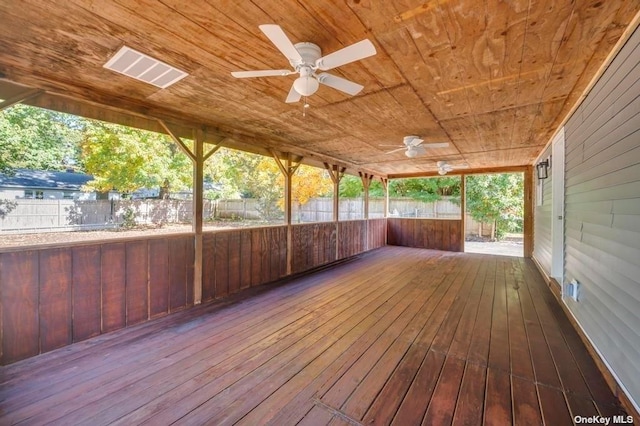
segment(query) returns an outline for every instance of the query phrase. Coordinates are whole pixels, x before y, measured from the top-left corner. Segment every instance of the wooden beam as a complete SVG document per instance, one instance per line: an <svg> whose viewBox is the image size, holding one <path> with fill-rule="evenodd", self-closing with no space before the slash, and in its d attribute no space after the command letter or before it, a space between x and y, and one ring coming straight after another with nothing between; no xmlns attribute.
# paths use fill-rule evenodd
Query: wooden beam
<svg viewBox="0 0 640 426"><path fill-rule="evenodd" d="M204 153L203 160L205 161L207 160L221 148L221 146L219 143L212 148L205 154Z"/></svg>
<svg viewBox="0 0 640 426"><path fill-rule="evenodd" d="M191 160L195 162L196 158L195 153L191 151L187 145L171 130L163 120L158 119L159 124L163 127L166 132L183 151Z"/></svg>
<svg viewBox="0 0 640 426"><path fill-rule="evenodd" d="M459 170L454 170L446 174L446 176L452 176L465 174L466 175L480 174L497 173L501 173L524 172L529 165L516 165L518 166L496 167L491 167ZM387 176L391 179L421 177L441 177L436 170L432 172L411 173L399 174L391 174Z"/></svg>
<svg viewBox="0 0 640 426"><path fill-rule="evenodd" d="M206 134L224 140L224 146L242 151L268 156L271 149L282 151L292 152L304 159L304 164L321 167L325 161L334 164L340 164L347 168L352 169L366 170L372 173L376 172L336 157L289 143L283 139L253 133L240 128L226 129L221 128L215 124L190 121L186 118L167 114L163 111L155 110L151 111L142 109L137 105L123 104L119 98L116 102L106 98L95 100L47 91L43 91L39 96L24 103L30 105L122 125L157 132L167 132L166 123L171 123L171 134L184 138L191 136L191 129L206 125Z"/></svg>
<svg viewBox="0 0 640 426"><path fill-rule="evenodd" d="M35 89L31 89L17 95L11 98L5 100L0 103L0 111L1 111L14 105L28 100L34 98L38 96L44 92L43 90Z"/></svg>

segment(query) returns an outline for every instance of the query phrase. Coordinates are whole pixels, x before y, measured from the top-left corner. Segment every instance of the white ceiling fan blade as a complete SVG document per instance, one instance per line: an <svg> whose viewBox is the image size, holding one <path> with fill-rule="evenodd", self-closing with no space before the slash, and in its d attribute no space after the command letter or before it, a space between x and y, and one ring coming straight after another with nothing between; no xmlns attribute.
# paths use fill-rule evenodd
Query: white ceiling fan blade
<svg viewBox="0 0 640 426"><path fill-rule="evenodd" d="M444 142L442 143L431 143L423 144L421 145L425 148L433 149L434 148L445 148L449 146L449 144L448 142Z"/></svg>
<svg viewBox="0 0 640 426"><path fill-rule="evenodd" d="M293 85L292 85L285 102L288 103L292 103L297 102L301 99L301 95L296 91Z"/></svg>
<svg viewBox="0 0 640 426"><path fill-rule="evenodd" d="M412 139L408 142L408 146L411 146L416 147L422 143L423 141L423 139L415 138L413 139Z"/></svg>
<svg viewBox="0 0 640 426"><path fill-rule="evenodd" d="M376 49L370 40L366 39L339 50L317 60L315 65L321 70L328 70L359 60L363 59L376 54Z"/></svg>
<svg viewBox="0 0 640 426"><path fill-rule="evenodd" d="M405 150L407 149L404 147L401 148L399 148L391 151L385 152L385 154L389 154L400 151Z"/></svg>
<svg viewBox="0 0 640 426"><path fill-rule="evenodd" d="M295 73L294 71L283 69L279 70L265 70L243 71L239 71L231 72L231 75L236 78L247 78L258 77L281 76L286 76Z"/></svg>
<svg viewBox="0 0 640 426"><path fill-rule="evenodd" d="M326 73L322 73L317 76L317 79L320 83L341 91L353 96L359 93L359 92L365 87L361 85L337 76Z"/></svg>
<svg viewBox="0 0 640 426"><path fill-rule="evenodd" d="M303 59L298 51L279 25L271 24L266 24L258 26L260 29L290 62L302 62Z"/></svg>
<svg viewBox="0 0 640 426"><path fill-rule="evenodd" d="M422 154L426 153L426 151L424 147L420 145L416 146L414 146L409 149L415 150L414 151L418 154Z"/></svg>

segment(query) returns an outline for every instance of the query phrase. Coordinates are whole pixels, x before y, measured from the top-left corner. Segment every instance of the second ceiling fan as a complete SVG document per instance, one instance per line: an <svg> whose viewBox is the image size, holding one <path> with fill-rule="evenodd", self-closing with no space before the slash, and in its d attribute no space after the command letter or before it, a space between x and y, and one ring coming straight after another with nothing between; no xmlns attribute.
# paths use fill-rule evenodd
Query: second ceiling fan
<svg viewBox="0 0 640 426"><path fill-rule="evenodd" d="M422 144L423 140L416 136L405 136L403 139L403 145L379 145L385 147L400 147L398 148L387 152L384 154L390 154L399 151L405 150L405 155L410 158L413 158L417 156L425 153L427 148L445 148L449 146L449 143L447 142L432 143Z"/></svg>
<svg viewBox="0 0 640 426"><path fill-rule="evenodd" d="M231 73L233 77L240 78L283 76L298 73L299 77L294 81L286 99L287 103L297 102L304 96L310 96L318 90L320 83L354 96L359 93L364 86L343 78L325 72L317 73L317 71L327 71L343 65L363 59L376 54L376 49L370 40L366 39L351 45L323 57L320 47L310 42L292 43L280 26L273 24L259 25L260 29L288 60L293 69L242 71L236 71Z"/></svg>

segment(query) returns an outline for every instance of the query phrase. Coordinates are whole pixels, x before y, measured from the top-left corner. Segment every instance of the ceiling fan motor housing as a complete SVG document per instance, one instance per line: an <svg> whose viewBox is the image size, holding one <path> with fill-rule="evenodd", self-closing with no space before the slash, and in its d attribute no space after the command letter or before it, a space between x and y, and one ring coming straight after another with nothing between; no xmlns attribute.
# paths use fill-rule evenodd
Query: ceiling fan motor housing
<svg viewBox="0 0 640 426"><path fill-rule="evenodd" d="M307 42L301 42L294 45L294 46L299 53L302 58L302 61L290 61L290 64L299 72L301 67L306 66L310 68L315 71L316 67L316 61L322 57L322 53L320 47L313 43Z"/></svg>

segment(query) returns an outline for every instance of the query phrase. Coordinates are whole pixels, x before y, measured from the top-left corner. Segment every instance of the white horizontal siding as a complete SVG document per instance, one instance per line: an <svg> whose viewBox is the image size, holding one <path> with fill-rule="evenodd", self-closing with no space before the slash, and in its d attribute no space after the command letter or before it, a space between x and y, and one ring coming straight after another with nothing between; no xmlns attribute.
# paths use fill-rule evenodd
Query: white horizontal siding
<svg viewBox="0 0 640 426"><path fill-rule="evenodd" d="M565 126L566 144L565 179L565 279L577 279L582 285L578 303L567 298L567 305L636 404L640 403L640 297L640 29L636 31Z"/></svg>
<svg viewBox="0 0 640 426"><path fill-rule="evenodd" d="M551 252L552 200L552 185L553 179L551 166L548 172L549 177L541 182L543 189L542 205L536 206L534 216L534 242L533 255L547 274L551 274L552 255ZM548 147L546 151L542 154L541 159L546 159L551 153L551 147ZM534 181L537 181L537 176L534 170Z"/></svg>

